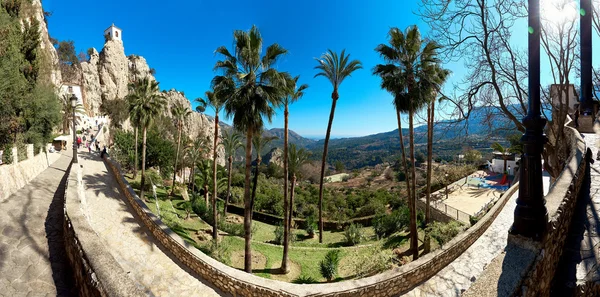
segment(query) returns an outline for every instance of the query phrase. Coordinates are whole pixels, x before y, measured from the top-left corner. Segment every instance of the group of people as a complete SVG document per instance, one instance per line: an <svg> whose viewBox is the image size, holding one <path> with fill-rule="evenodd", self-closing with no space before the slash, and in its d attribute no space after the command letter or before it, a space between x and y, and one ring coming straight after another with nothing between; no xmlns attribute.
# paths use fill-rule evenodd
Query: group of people
<svg viewBox="0 0 600 297"><path fill-rule="evenodd" d="M105 145L101 152L101 143L98 140L94 138L94 134L90 134L91 127L83 130L85 131L83 136L78 136L77 139L77 145L79 149L83 144L88 149L89 154L93 151L100 152L102 156L107 153L107 149ZM89 140L87 139L87 135L89 135Z"/></svg>

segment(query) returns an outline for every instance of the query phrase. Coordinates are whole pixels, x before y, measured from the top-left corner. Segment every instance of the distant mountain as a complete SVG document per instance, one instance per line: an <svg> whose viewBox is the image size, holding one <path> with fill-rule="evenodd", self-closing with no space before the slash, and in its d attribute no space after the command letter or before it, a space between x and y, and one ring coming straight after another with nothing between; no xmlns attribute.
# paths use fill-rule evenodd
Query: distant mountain
<svg viewBox="0 0 600 297"><path fill-rule="evenodd" d="M472 148L484 151L491 151L490 147L493 142L507 144L506 137L512 134L518 133L513 123L507 119L496 107L479 107L472 110L467 119L442 121L437 123L434 128L434 155L441 158L450 160L458 154L463 152L467 148ZM352 169L375 165L384 162L394 162L400 154L400 147L398 129L392 131L357 137L330 139L328 153L328 163L332 164L340 160L347 169ZM304 137L289 129L289 143L306 148L312 152L312 159L320 161L325 139L317 140ZM415 127L415 150L417 156L426 154L427 125ZM265 131L264 135L279 137L264 148L263 153L269 152L274 148L283 148L283 128L274 128ZM409 138L408 128L403 126L403 136L407 146ZM516 113L520 106L513 105L508 107ZM221 123L222 129L231 130L231 126Z"/></svg>

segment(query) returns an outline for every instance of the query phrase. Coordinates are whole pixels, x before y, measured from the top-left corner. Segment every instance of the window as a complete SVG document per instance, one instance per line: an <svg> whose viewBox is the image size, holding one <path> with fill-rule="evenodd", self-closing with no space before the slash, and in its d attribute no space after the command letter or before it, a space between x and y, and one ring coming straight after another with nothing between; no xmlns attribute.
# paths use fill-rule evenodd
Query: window
<svg viewBox="0 0 600 297"><path fill-rule="evenodd" d="M115 37L117 37L118 39L119 35L118 33L120 32L116 31L115 31Z"/></svg>

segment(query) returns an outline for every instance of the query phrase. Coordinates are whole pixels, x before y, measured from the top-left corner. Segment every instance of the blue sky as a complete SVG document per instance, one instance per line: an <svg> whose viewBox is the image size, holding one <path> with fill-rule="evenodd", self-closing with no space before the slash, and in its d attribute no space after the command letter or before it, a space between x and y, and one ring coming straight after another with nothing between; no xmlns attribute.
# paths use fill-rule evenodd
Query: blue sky
<svg viewBox="0 0 600 297"><path fill-rule="evenodd" d="M380 79L371 74L371 69L381 61L374 49L378 44L387 42L387 33L390 27L405 28L416 23L425 36L428 29L414 13L418 8L417 1L384 0L372 1L351 0L321 1L310 0L296 1L204 1L123 1L107 0L103 1L43 0L44 9L54 14L48 19L50 35L59 40L74 40L77 51L85 51L91 46L100 51L104 42L103 31L113 23L122 29L126 55L137 54L145 57L151 67L157 70L156 76L162 90L174 88L184 92L189 100L203 96L215 74L212 69L218 58L213 51L222 44L231 49L234 29L248 30L254 23L258 26L266 46L276 42L290 51L278 64L277 69L301 76L300 82L310 85L304 98L290 107L290 129L308 137L324 137L331 105L331 85L324 77L312 78L316 73L314 59L330 48L337 52L345 48L352 58L362 60L364 68L342 83L332 130L332 137L359 136L394 130L397 126L390 95L379 88ZM464 71L460 62L447 65L453 72L453 78L460 78ZM268 127L283 127L283 112L279 112ZM214 115L213 110L207 110L207 114ZM522 38L526 40L525 28Z"/></svg>

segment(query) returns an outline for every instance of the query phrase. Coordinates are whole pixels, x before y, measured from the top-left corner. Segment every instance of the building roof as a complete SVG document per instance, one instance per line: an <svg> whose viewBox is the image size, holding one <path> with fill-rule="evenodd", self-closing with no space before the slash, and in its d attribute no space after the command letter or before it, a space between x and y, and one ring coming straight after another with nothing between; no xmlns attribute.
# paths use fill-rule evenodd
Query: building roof
<svg viewBox="0 0 600 297"><path fill-rule="evenodd" d="M106 31L110 29L112 27L116 28L117 29L122 31L122 29L115 26L114 23L106 29L104 30Z"/></svg>

